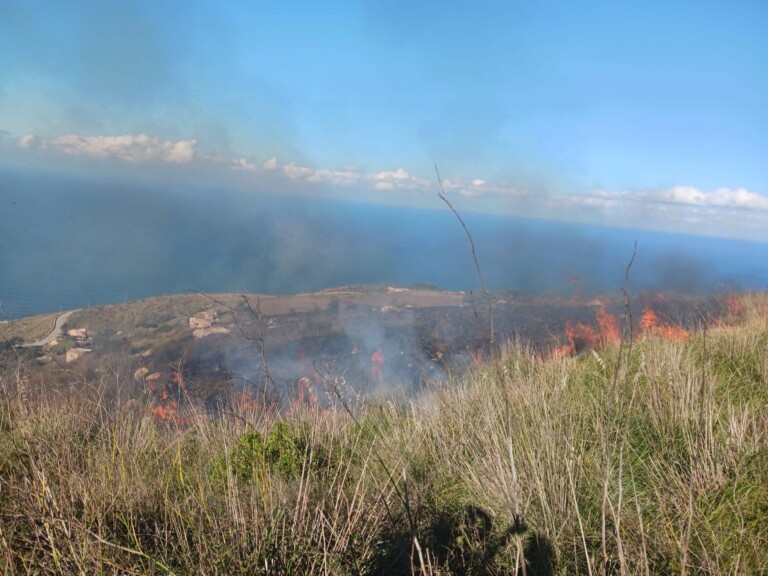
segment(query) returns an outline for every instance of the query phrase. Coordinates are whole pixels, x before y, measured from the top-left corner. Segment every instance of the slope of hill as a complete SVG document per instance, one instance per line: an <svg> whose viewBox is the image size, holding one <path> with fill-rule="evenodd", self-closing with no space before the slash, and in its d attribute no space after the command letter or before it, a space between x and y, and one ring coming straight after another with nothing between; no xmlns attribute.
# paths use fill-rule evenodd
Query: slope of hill
<svg viewBox="0 0 768 576"><path fill-rule="evenodd" d="M249 392L233 391L213 414L190 401L171 418L139 399L125 401L112 384L125 378L118 370L93 379L78 373L57 387L37 387L22 365L5 362L0 382L0 565L5 573L39 573L502 574L638 573L757 574L768 568L768 297L756 295L739 298L735 316L671 341L664 330L637 332L631 341L603 341L585 353L543 355L530 348L511 346L463 375L428 382L418 394L365 398L342 373L329 371L314 392L327 394L326 402L295 401L288 411ZM206 301L189 298L185 312L202 313Z"/></svg>
<svg viewBox="0 0 768 576"><path fill-rule="evenodd" d="M63 314L26 318L0 325L0 334L7 343L22 344L17 350L30 373L51 382L71 380L72 374L92 380L114 373L137 375L130 385L123 384L123 392L132 398L154 389L156 396L178 393L178 377L183 377L186 395L214 403L234 386L263 388L267 383L276 402L290 400L300 379L318 380L327 369L343 374L362 391L371 384L372 355L377 349L386 375L385 389L417 390L426 379L435 379L471 366L491 350L486 302L468 293L388 286L349 286L308 294L288 296L192 294L151 298L139 301L81 309ZM615 324L624 307L619 295L588 299L571 296L505 293L492 296L496 343L514 341L532 346L540 355L565 346L567 353L582 353L602 338L615 338L616 334L601 334L600 317ZM704 320L712 321L727 311L727 298L646 293L637 297L638 314L634 327L641 330L639 310L647 311L664 324L688 328ZM60 331L51 328L63 321Z"/></svg>

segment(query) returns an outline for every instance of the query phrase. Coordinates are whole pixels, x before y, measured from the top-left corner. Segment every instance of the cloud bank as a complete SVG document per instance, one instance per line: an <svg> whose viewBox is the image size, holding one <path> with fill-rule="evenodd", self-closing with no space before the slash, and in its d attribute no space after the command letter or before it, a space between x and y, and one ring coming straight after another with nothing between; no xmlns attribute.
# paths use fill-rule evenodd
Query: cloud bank
<svg viewBox="0 0 768 576"><path fill-rule="evenodd" d="M112 136L89 136L67 135L46 139L30 134L20 137L17 144L22 148L34 148L45 151L54 151L75 156L86 156L96 158L111 158L129 162L162 162L176 164L185 164L193 161L196 155L195 148L197 143L195 139L172 142L144 134Z"/></svg>
<svg viewBox="0 0 768 576"><path fill-rule="evenodd" d="M446 192L455 192L470 198L484 196L513 197L527 196L532 194L524 188L514 186L502 183L492 183L482 179L449 178L442 181L443 187Z"/></svg>
<svg viewBox="0 0 768 576"><path fill-rule="evenodd" d="M464 209L609 224L615 226L636 227L768 241L768 196L743 188L722 187L709 191L692 186L674 186L662 189L632 190L607 190L596 188L580 194L554 195L539 193L509 183L457 176L452 176L441 181L446 193L459 195L467 200ZM370 172L358 166L343 166L337 169L321 168L294 162L283 163L275 155L263 161L200 151L197 139L172 141L141 133L137 134L86 136L71 134L50 138L29 134L15 139L15 145L20 149L134 163L149 163L175 165L206 164L237 172L260 175L306 185L321 185L338 190L365 191L383 198L390 193L438 192L437 180L413 174L401 167ZM525 213L518 212L520 198L526 200ZM6 143L14 141L7 133L4 137Z"/></svg>
<svg viewBox="0 0 768 576"><path fill-rule="evenodd" d="M71 134L48 139L34 134L25 135L17 139L17 146L21 148L101 159L113 159L132 163L147 162L174 164L207 163L221 165L234 170L257 172L281 176L291 181L340 187L363 186L380 192L413 190L422 192L435 190L435 180L415 175L403 168L367 172L358 166L346 166L339 169L318 168L293 162L282 163L274 156L260 163L243 157L233 157L203 152L197 149L198 140L194 139L173 141L141 133L112 136L103 135L87 136ZM526 190L509 185L489 182L476 178L450 178L443 181L444 190L470 198L485 196L518 196L527 194Z"/></svg>
<svg viewBox="0 0 768 576"><path fill-rule="evenodd" d="M566 203L579 204L583 206L601 208L612 208L624 203L674 205L681 206L719 208L754 211L768 211L768 196L762 195L743 188L732 188L721 187L709 192L690 186L676 186L668 188L653 190L627 191L609 191L598 189L584 195L561 196L560 200Z"/></svg>

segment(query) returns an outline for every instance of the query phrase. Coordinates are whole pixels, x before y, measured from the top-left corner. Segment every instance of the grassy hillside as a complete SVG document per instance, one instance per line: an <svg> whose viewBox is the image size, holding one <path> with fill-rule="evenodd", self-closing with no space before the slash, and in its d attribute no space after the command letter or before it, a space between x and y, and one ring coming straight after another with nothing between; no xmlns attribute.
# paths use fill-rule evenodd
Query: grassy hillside
<svg viewBox="0 0 768 576"><path fill-rule="evenodd" d="M0 567L5 574L604 574L758 574L768 572L768 297L744 297L743 310L728 326L712 327L681 341L650 337L581 354L547 359L520 348L508 349L473 373L412 398L394 398L367 405L339 375L327 374L324 393L332 398L330 410L313 410L311 404L296 405L289 416L265 409L249 396L233 397L214 415L188 407L181 418L166 422L152 416L152 406L119 400L120 373L93 381L77 379L41 395L31 393L23 370L11 362L0 379Z"/></svg>

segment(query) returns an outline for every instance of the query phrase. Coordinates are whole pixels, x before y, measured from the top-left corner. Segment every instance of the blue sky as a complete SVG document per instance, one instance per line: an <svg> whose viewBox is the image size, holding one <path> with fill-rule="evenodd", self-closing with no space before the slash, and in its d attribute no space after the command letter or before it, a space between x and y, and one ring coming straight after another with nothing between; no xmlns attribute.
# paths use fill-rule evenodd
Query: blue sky
<svg viewBox="0 0 768 576"><path fill-rule="evenodd" d="M402 2L398 0L362 2L46 2L6 0L0 6L0 165L237 188L248 191L336 197L385 204L440 208L433 165L438 163L446 190L460 209L768 241L768 4L759 1L527 2Z"/></svg>

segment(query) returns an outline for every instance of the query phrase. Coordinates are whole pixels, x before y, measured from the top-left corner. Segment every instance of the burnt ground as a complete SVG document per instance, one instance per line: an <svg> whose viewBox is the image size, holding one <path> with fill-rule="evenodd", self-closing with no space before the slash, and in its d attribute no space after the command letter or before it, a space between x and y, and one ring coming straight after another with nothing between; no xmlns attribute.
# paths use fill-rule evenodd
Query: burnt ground
<svg viewBox="0 0 768 576"><path fill-rule="evenodd" d="M252 390L257 397L267 391L271 399L279 402L315 391L322 397L325 379L343 377L344 381L359 392L375 393L395 389L416 390L427 381L436 381L475 365L504 342L520 342L545 355L554 348L569 343L565 333L566 322L599 328L595 315L602 310L621 319L625 314L625 301L620 293L597 298L558 294L536 295L498 292L492 296L495 343L490 344L487 300L481 295L422 288L362 287L343 288L293 296L186 295L156 298L77 311L70 317L64 329L87 328L91 352L67 364L66 351L77 345L68 337L45 349L20 349L30 373L48 383L77 374L86 379L112 377L122 374L133 394L151 394L159 401L186 396L212 402L235 390ZM692 328L722 316L727 310L721 297L647 293L633 296L630 309L635 330L644 309L651 306L662 323ZM45 323L30 319L15 326L3 325L6 341L32 341ZM206 317L208 332L196 336L189 318ZM377 349L380 355L378 362L371 360ZM575 353L583 352L576 343Z"/></svg>

